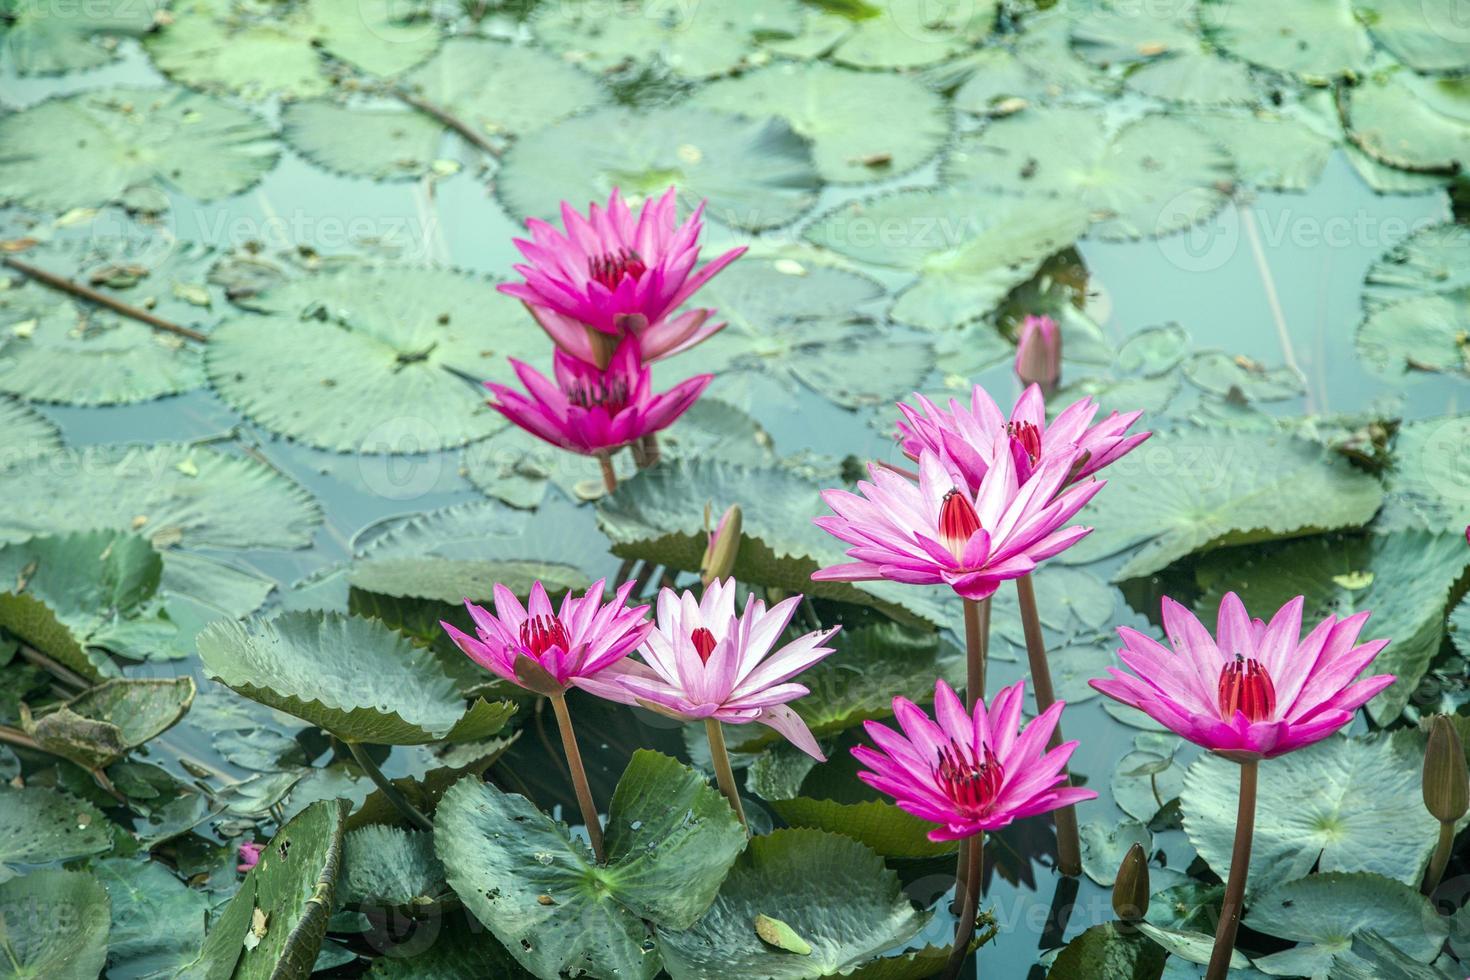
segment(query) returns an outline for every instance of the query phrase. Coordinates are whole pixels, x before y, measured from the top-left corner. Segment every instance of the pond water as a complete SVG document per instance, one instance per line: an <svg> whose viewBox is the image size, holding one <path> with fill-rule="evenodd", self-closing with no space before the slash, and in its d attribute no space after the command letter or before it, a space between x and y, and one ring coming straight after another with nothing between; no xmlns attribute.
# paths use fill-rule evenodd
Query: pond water
<svg viewBox="0 0 1470 980"><path fill-rule="evenodd" d="M1301 190L1281 191L1240 179L1228 201L1203 209L1187 229L1166 236L1092 234L1075 245L1087 273L1084 309L1070 311L1063 384L1086 383L1114 371L1113 354L1146 329L1177 323L1188 335L1185 352L1224 351L1226 364L1209 380L1203 372L1186 379L1177 359L1146 385L1107 388L1096 384L1109 408L1131 408L1130 396L1146 396L1152 401L1141 425L1158 430L1196 422L1212 427L1260 425L1255 416L1349 415L1348 432L1370 417L1411 420L1453 416L1465 410L1465 368L1437 373L1374 369L1355 340L1364 309L1363 280L1373 264L1420 229L1452 220L1450 198L1442 185L1407 193L1380 193L1369 186L1340 140L1329 142L1325 163ZM692 193L712 185L724 195L710 207L705 256L736 243L752 243L752 252L727 275L733 281L741 265L762 266L762 275L722 296L719 279L710 288L708 301L740 321L729 329L743 339L702 362L699 352L661 364L657 376L665 383L709 365L722 372L705 399L714 407L700 424L714 432L689 436L689 444L745 462L804 456L798 467L824 486L840 483L843 458L899 460L891 439L892 399L911 388L931 394L959 393L971 383L983 384L1004 404L1020 392L1011 370L1011 342L991 323L988 306L932 329L939 302L906 319L892 304L916 277L903 252L915 246L907 239L892 251L899 259L886 262L871 249L820 249L823 222L853 206L906 191L944 186L968 133L1014 124L1012 117L955 110L946 102L939 115L942 132L904 173L853 183L813 182L810 192L781 227L751 233L740 207L742 193L768 193L781 182L723 176L706 184L690 180ZM71 447L202 441L229 454L257 460L303 487L322 511L308 547L195 547L192 552L226 561L232 568L267 579L276 586L259 611L348 606L347 567L366 543L418 516L468 504L487 509L474 521L504 520L504 529L484 532L502 542L491 559L532 559L541 545L553 549L546 559L571 563L588 575L617 573L622 562L610 552L593 504L577 497L580 492L596 497L595 470L553 459L557 474L534 511L517 510L495 500L494 464L519 460L530 447L510 440L477 457L473 441L442 430L437 416L411 405L373 406L373 385L385 384L386 372L359 377L375 427L358 445L374 451L328 451L289 437L292 424L270 424L268 411L242 412L240 394L225 397L207 383L181 384L168 397L131 399L26 397L26 381L13 371L0 374L0 390L14 393L58 429L61 441ZM585 154L591 162L518 158L514 148L498 163L456 135L445 133L433 150L433 167L411 167L407 179L385 180L339 173L314 161L325 151L300 152L292 140L281 141L281 159L245 188L210 201L191 196L165 179L152 185L165 196L150 219L129 218L107 197L92 202L79 192L72 207L97 208L96 214L78 215L68 207L28 207L26 191L6 186L19 203L0 215L0 239L66 237L55 221L66 212L65 226L83 227L98 257L112 254L125 237L128 250L167 241L163 251L151 253L159 263L188 244L206 246L216 258L259 247L261 257L273 257L305 245L321 256L366 256L373 262L414 267L439 266L506 279L517 256L510 240L522 227L503 201L507 194L523 201L566 175L564 195L579 207L591 196L605 193L613 178L603 166L604 148L578 148L576 143L537 145L537 153ZM1109 661L1113 628L1122 624L1153 632L1159 593L1171 593L1189 603L1202 591L1191 559L1133 579L1125 589L1109 581L1132 553L1117 548L1088 565L1061 565L1059 575L1079 575L1050 594L1092 606L1087 616L1048 631L1064 691L1083 700L1068 709L1063 723L1068 737L1082 741L1071 767L1101 798L1081 809L1081 820L1110 830L1129 817L1114 798L1115 773L1144 732L1104 709L1103 702L1082 684L1095 666ZM1000 977L1043 976L1038 957L1090 926L1112 918L1107 888L1088 878L1063 880L1051 869L1051 839L1035 819L1002 834L993 846L999 865L988 881L986 901L998 918L1000 934L983 952L986 975ZM196 655L127 665L125 676L155 677L191 673L202 687L197 708L166 740L236 779L259 777L235 750L218 751L221 728L258 724L294 737L300 722L249 704L208 679ZM8 112L24 113L56 97L134 85L156 87L176 84L155 66L164 49L149 54L136 39L119 41L115 60L100 67L42 76L19 73L13 56L0 76L0 95ZM762 336L763 292L773 284L772 259L794 264L801 276L829 265L879 285L846 308L809 314L817 343L800 347L803 322L784 322ZM666 751L699 753L698 738L686 745L678 730L645 714L619 709L608 711L578 700L573 707L596 720L585 733L597 796L605 801L631 747L651 744ZM495 773L506 788L529 788L537 802L576 823L569 785L547 758L546 720L536 715ZM669 106L696 105L712 85L653 70L640 91L635 70L624 67L604 77L597 71L611 56L590 59L587 76L600 86L602 77L613 78L619 98L636 100L632 113L647 118ZM547 343L528 318L517 325L514 309L486 310L497 365L509 353L545 367ZM993 688L1025 677L1025 661L1013 604L996 608ZM952 879L944 861L899 861L910 896L922 904L934 903ZM251 316L215 292L208 308L171 303L168 315L213 331L231 320ZM1110 102L1113 93L1098 92L1091 98L1125 117L1148 110L1185 117L1205 109L1131 94ZM1195 856L1189 839L1177 824L1152 833L1153 847L1166 853L1169 870L1182 874ZM535 50L573 50L572 42L541 39L510 17L494 16L484 21L484 33L517 36ZM382 156L371 144L379 130L357 132L338 120L324 141L339 142L350 156L358 139L364 156ZM416 542L432 544L431 553L455 559L476 559L481 540L420 537ZM399 749L383 765L390 776L421 774L430 760L424 749ZM284 797L282 813L291 814L338 783L308 778ZM1038 143L1055 154L1041 165L1066 169L1068 153L1086 154L1093 134L1074 131L1072 142ZM1168 488L1140 492L1135 478L1127 505L1143 512L1168 510ZM920 938L943 945L952 933L953 920L942 903ZM276 127L283 119L281 98L236 102ZM25 310L0 308L0 345L24 342L14 330ZM205 79L218 92L217 72L185 57L177 80ZM85 508L98 489L84 479L59 489ZM47 525L47 504L6 493L6 508L38 508L37 525ZM148 756L179 776L183 773L168 749L153 748ZM818 364L827 357L837 377L802 375L804 361ZM1230 148L1252 148L1256 157L1272 157L1271 147L1241 136ZM334 759L327 743L305 740L320 767ZM740 91L720 94L726 101L748 100L752 116L765 104L753 95ZM857 794L856 782L839 774L830 781L834 794ZM1169 778L1175 778L1197 754L1188 746L1181 748ZM476 411L476 391L466 378L462 398L466 418ZM900 75L932 81L936 68L917 63ZM1312 88L1293 80L1287 102L1308 101ZM855 349L834 338L834 323L855 329ZM646 192L655 175L644 172L623 175L629 183ZM195 30L193 16L180 13L165 31ZM1196 152L1164 143L1151 148L1161 158ZM611 144L639 137L615 126L602 135ZM80 370L106 372L108 360L78 360ZM235 339L232 357L266 356ZM239 832L244 816L223 814L224 831ZM831 616L858 615L834 602L818 605ZM440 13L438 23L453 23L456 30L472 30L470 22ZM249 518L267 525L292 518L261 512ZM1056 295L1031 293L1039 308L1053 309ZM302 356L310 359L313 336L303 321ZM1262 386L1223 397L1240 378ZM429 453L414 450L440 438L451 447ZM1255 82L1263 94L1279 83L1272 74ZM1024 287L1008 312L1027 312ZM199 832L220 839L219 825L207 821ZM980 64L958 78L969 79L994 69ZM44 142L54 131L37 127L29 137ZM779 205L752 199L752 214ZM1014 21L1015 37L1026 37L1026 18ZM1125 198L1143 193L1131 182L1118 193ZM122 298L137 297L146 286L116 291ZM1223 64L1242 66L1243 60L1212 53ZM358 779L351 790L359 799L369 788ZM503 180L513 189L497 197L494 183ZM385 387L383 400L399 397L403 389ZM884 106L877 126L895 125ZM338 775L351 769L339 756L333 764ZM790 515L791 522L807 522L816 512ZM528 138L514 131L493 134L498 139ZM1008 166L1002 153L992 165L998 174ZM1038 575L1045 598L1050 566ZM347 975L362 971L360 964L336 968ZM950 63L966 65L963 45ZM952 638L960 624L957 617L945 625ZM833 771L841 774L848 761L834 758ZM796 193L787 188L775 194L778 202ZM1283 143L1282 157L1297 153L1295 146ZM1027 107L1013 119L1047 110ZM895 138L916 140L918 135L899 131ZM954 87L940 88L946 99L954 98ZM1076 904L1058 920L1057 908ZM124 404L84 404L113 399ZM613 111L593 106L588 114ZM961 319L977 322L960 330Z"/></svg>

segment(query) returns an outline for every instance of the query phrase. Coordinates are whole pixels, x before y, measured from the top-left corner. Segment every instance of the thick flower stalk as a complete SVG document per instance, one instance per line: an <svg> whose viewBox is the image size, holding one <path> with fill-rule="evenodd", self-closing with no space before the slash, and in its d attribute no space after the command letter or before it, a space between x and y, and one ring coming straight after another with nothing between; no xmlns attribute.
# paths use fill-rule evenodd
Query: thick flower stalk
<svg viewBox="0 0 1470 980"><path fill-rule="evenodd" d="M809 693L808 688L792 679L833 652L827 643L839 628L812 631L777 647L803 597L794 595L768 609L764 602L748 594L743 612L736 613L736 582L729 579L711 581L700 599L691 591L661 590L657 603L657 624L639 650L642 663L629 659L593 681L589 689L608 699L633 703L685 722L704 721L719 784L736 812L744 818L724 742L722 724L766 724L819 762L825 758L811 732L789 703Z"/></svg>
<svg viewBox="0 0 1470 980"><path fill-rule="evenodd" d="M1358 644L1359 634L1370 613L1362 612L1340 620L1330 616L1302 637L1303 596L1289 601L1267 622L1251 618L1234 592L1223 597L1213 637L1188 609L1166 597L1161 610L1171 649L1125 626L1118 629L1125 646L1118 654L1130 672L1109 667L1110 678L1090 681L1099 692L1140 710L1175 733L1242 766L1235 844L1207 980L1224 980L1242 909L1249 863L1259 762L1318 742L1350 723L1357 709L1395 681L1392 675L1359 676L1389 641L1384 639Z"/></svg>
<svg viewBox="0 0 1470 980"><path fill-rule="evenodd" d="M635 218L616 188L604 209L592 203L585 218L564 201L561 206L563 231L537 218L526 221L532 240L514 240L527 262L514 266L524 281L500 285L500 291L520 299L561 350L595 366L604 366L617 343L630 334L640 341L644 357L651 362L684 351L720 330L725 324L711 322L715 310L702 307L676 313L708 280L746 251L744 247L731 249L697 270L704 201L682 225L677 220L676 188L670 187L661 197L645 201Z"/></svg>
<svg viewBox="0 0 1470 980"><path fill-rule="evenodd" d="M611 601L604 601L604 580L599 580L582 596L565 595L559 609L554 608L541 582L534 582L525 608L508 588L498 582L493 586L494 613L465 600L477 634L473 638L446 621L440 624L463 653L500 678L551 698L578 801L596 855L603 859L602 833L564 695L569 686L583 687L597 693L596 678L623 659L647 637L654 625L645 618L648 606L629 608L626 603L635 583L620 586Z"/></svg>
<svg viewBox="0 0 1470 980"><path fill-rule="evenodd" d="M875 747L859 746L851 751L865 769L857 774L865 783L893 799L902 810L938 826L928 834L931 840L970 840L967 882L950 970L962 964L974 927L978 900L983 833L1004 827L1017 820L1097 797L1094 791L1066 786L1065 765L1078 743L1070 742L1049 750L1047 746L1065 705L1056 702L1022 730L1019 726L1024 698L1024 682L1000 690L988 706L980 699L968 713L956 694L942 679L935 684L935 716L932 720L914 703L898 696L892 704L901 733L873 720L863 724Z"/></svg>
<svg viewBox="0 0 1470 980"><path fill-rule="evenodd" d="M1039 386L1043 394L1049 397L1055 392L1061 373L1062 341L1059 325L1051 317L1027 315L1024 319L1019 331L1014 371L1023 384Z"/></svg>
<svg viewBox="0 0 1470 980"><path fill-rule="evenodd" d="M570 451L599 458L609 492L616 488L609 454L669 426L694 404L714 377L706 373L681 382L665 393L652 393L650 370L641 358L638 339L629 336L620 343L605 371L558 350L554 353L555 383L514 357L510 360L526 392L492 382L484 384L495 395L489 404L516 425L547 442Z"/></svg>

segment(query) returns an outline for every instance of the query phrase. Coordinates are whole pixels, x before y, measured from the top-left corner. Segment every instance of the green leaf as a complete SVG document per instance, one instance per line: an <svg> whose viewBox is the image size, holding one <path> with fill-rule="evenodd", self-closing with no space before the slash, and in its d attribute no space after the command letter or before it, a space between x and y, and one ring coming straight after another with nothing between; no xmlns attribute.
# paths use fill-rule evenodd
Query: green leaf
<svg viewBox="0 0 1470 980"><path fill-rule="evenodd" d="M384 558L356 560L352 565L348 578L352 588L391 597L425 599L456 605L466 599L489 600L494 583L504 584L514 595L527 596L534 582L541 582L551 594L586 590L592 583L580 569L559 563L517 560L501 561L451 560L440 558Z"/></svg>
<svg viewBox="0 0 1470 980"><path fill-rule="evenodd" d="M431 170L444 134L443 126L427 115L404 107L371 107L349 106L324 98L288 103L282 109L282 135L299 154L321 167L338 174L382 180L419 177Z"/></svg>
<svg viewBox="0 0 1470 980"><path fill-rule="evenodd" d="M1365 366L1376 373L1391 377L1401 377L1412 372L1438 372L1465 377L1470 373L1470 289L1453 293L1426 295L1392 304L1369 314L1359 327L1355 338L1358 353Z"/></svg>
<svg viewBox="0 0 1470 980"><path fill-rule="evenodd" d="M1052 980L1158 980L1166 955L1163 949L1142 935L1123 935L1113 922L1106 922L1088 929L1069 943L1058 956L1047 975Z"/></svg>
<svg viewBox="0 0 1470 980"><path fill-rule="evenodd" d="M935 829L935 825L913 816L884 800L869 800L853 803L799 796L789 799L768 801L785 822L793 827L810 828L844 835L857 841L886 857L899 858L922 858L955 853L955 844L949 841L937 842L928 839L928 832Z"/></svg>
<svg viewBox="0 0 1470 980"><path fill-rule="evenodd" d="M432 834L406 830L396 827L372 825L351 832L345 837L342 876L337 900L342 904L376 910L397 908L410 912L436 905L449 895L443 868L435 854Z"/></svg>
<svg viewBox="0 0 1470 980"><path fill-rule="evenodd" d="M1072 245L1088 224L1088 213L1077 202L1066 200L1020 200L968 189L902 190L876 198L844 204L817 219L802 232L805 240L857 260L912 273L917 281L900 291L889 314L898 321L931 330L943 330L981 318L999 304L1013 289L1029 280L1047 259Z"/></svg>
<svg viewBox="0 0 1470 980"><path fill-rule="evenodd" d="M1233 158L1241 181L1261 189L1296 191L1306 191L1316 186L1338 142L1298 116L1270 113L1257 110L1245 115L1219 113L1192 117L1192 121L1206 132L1221 140Z"/></svg>
<svg viewBox="0 0 1470 980"><path fill-rule="evenodd" d="M1375 527L1387 531L1420 528L1441 533L1463 535L1470 502L1470 470L1465 466L1470 449L1470 415L1409 421L1400 428L1394 446L1394 465L1388 473L1383 512Z"/></svg>
<svg viewBox="0 0 1470 980"><path fill-rule="evenodd" d="M1261 764L1256 822L1248 884L1249 894L1257 895L1305 875L1315 867L1322 872L1374 872L1417 887L1437 837L1437 822L1419 805L1423 736L1410 730L1353 739L1339 735ZM1233 841L1239 777L1237 764L1207 753L1189 766L1181 799L1185 832L1201 856L1222 879L1227 874Z"/></svg>
<svg viewBox="0 0 1470 980"><path fill-rule="evenodd" d="M942 97L910 77L858 72L818 62L806 64L779 64L737 77L715 81L694 95L694 103L713 109L752 116L774 115L786 120L798 134L812 141L813 162L824 180L840 183L861 183L908 172L931 158L948 139L951 117Z"/></svg>
<svg viewBox="0 0 1470 980"><path fill-rule="evenodd" d="M486 935L484 929L476 923L465 924L462 915L442 918L432 942L403 944L393 948L392 952L374 959L367 976L373 980L510 980L531 980L531 974L527 973L493 937Z"/></svg>
<svg viewBox="0 0 1470 980"><path fill-rule="evenodd" d="M1366 68L1373 45L1355 17L1350 0L1303 0L1285 10L1267 0L1205 0L1199 8L1199 18L1206 37L1236 56L1266 68L1315 80L1353 74ZM1261 30L1261 24L1272 24L1269 30Z"/></svg>
<svg viewBox="0 0 1470 980"><path fill-rule="evenodd" d="M161 548L173 545L230 549L307 547L321 519L320 509L309 493L276 470L253 459L225 454L204 446L164 443L140 447L102 445L52 454L28 465L12 465L0 472L0 479L15 498L29 501L27 508L0 510L0 541L13 541L44 533L101 528L136 531ZM85 478L88 493L76 493L77 479Z"/></svg>
<svg viewBox="0 0 1470 980"><path fill-rule="evenodd" d="M1088 877L1101 886L1112 887L1123 859L1133 844L1140 844L1148 854L1152 849L1152 835L1143 824L1130 820L1114 823L1110 821L1095 820L1081 826L1079 833L1083 868Z"/></svg>
<svg viewBox="0 0 1470 980"><path fill-rule="evenodd" d="M1252 402L1264 402L1284 400L1303 396L1306 391L1305 379L1298 369L1288 366L1268 368L1249 359L1214 350L1197 352L1184 362L1183 372L1186 379L1203 391L1220 396L1240 397Z"/></svg>
<svg viewBox="0 0 1470 980"><path fill-rule="evenodd" d="M13 876L22 868L70 860L104 852L113 845L105 817L90 804L44 787L15 788L0 784L0 882Z"/></svg>
<svg viewBox="0 0 1470 980"><path fill-rule="evenodd" d="M531 27L540 42L562 54L567 60L588 65L594 70L603 71L631 62L659 61L681 76L694 79L719 77L748 62L758 40L767 37L790 37L802 28L801 6L793 0L750 0L730 6L689 6L676 0L656 0L618 9L594 1L573 2L539 7Z"/></svg>
<svg viewBox="0 0 1470 980"><path fill-rule="evenodd" d="M1183 743L1176 735L1147 732L1134 736L1134 749L1119 760L1112 775L1110 784L1114 800L1123 811L1144 824L1149 824L1165 806L1178 797L1183 787L1184 767L1176 761L1175 755Z"/></svg>
<svg viewBox="0 0 1470 980"><path fill-rule="evenodd" d="M917 934L927 916L916 911L901 890L899 879L874 852L847 837L804 829L786 829L753 838L745 855L736 862L709 911L687 932L660 931L665 966L673 980L717 975L735 980L746 978L806 978L850 971ZM796 955L770 946L759 937L754 926L757 915L780 920L812 946L811 955Z"/></svg>
<svg viewBox="0 0 1470 980"><path fill-rule="evenodd" d="M1243 923L1261 933L1298 943L1296 947L1257 958L1254 964L1267 973L1279 976L1303 976L1335 975L1334 961L1358 962L1351 952L1355 935L1371 930L1415 960L1426 964L1438 956L1449 933L1449 925L1418 890L1376 874L1327 872L1286 883L1256 896Z"/></svg>
<svg viewBox="0 0 1470 980"><path fill-rule="evenodd" d="M1420 0L1354 0L1355 11L1373 36L1400 61L1420 72L1463 72L1470 64L1465 48L1464 22L1456 18L1455 7L1451 3Z"/></svg>
<svg viewBox="0 0 1470 980"><path fill-rule="evenodd" d="M493 433L505 423L484 401L480 378L509 379L503 355L516 352L533 327L517 302L498 293L488 280L455 271L360 265L292 281L251 298L251 307L274 316L236 318L222 325L212 337L205 365L220 396L271 430L324 449L365 453L420 453L458 446Z"/></svg>
<svg viewBox="0 0 1470 980"><path fill-rule="evenodd" d="M1460 294L1470 286L1470 228L1455 222L1423 226L1382 255L1367 271L1363 285L1364 310L1370 314L1404 300L1420 299L1427 294Z"/></svg>
<svg viewBox="0 0 1470 980"><path fill-rule="evenodd" d="M1428 84L1397 65L1369 75L1349 91L1348 126L1353 142L1370 157L1387 166L1438 171L1446 175L1456 172L1470 156L1470 98L1464 90Z"/></svg>
<svg viewBox="0 0 1470 980"><path fill-rule="evenodd" d="M865 69L902 69L934 64L978 46L991 32L999 5L995 0L986 0L936 8L921 0L884 0L878 15L859 19L831 56L842 64Z"/></svg>
<svg viewBox="0 0 1470 980"><path fill-rule="evenodd" d="M1227 202L1234 164L1217 142L1188 124L1161 114L1142 117L1109 135L1103 115L1092 110L1064 108L1027 110L996 121L976 136L964 138L947 157L941 170L945 182L978 190L1072 200L1090 215L1095 235L1112 241L1170 234L1208 219ZM1161 145L1171 149L1162 159L1157 151Z"/></svg>
<svg viewBox="0 0 1470 980"><path fill-rule="evenodd" d="M77 8L60 7L40 0L0 0L0 63L12 67L18 75L51 74L99 67L115 60L117 39L140 37L152 29L163 3L118 0Z"/></svg>
<svg viewBox="0 0 1470 980"><path fill-rule="evenodd" d="M1065 554L1068 562L1088 562L1142 545L1113 577L1116 581L1148 575L1189 554L1218 547L1297 536L1315 531L1362 525L1372 518L1384 496L1376 479L1353 468L1343 457L1295 437L1191 428L1156 433L1145 447L1108 468L1108 487L1091 502L1085 518L1098 529Z"/></svg>
<svg viewBox="0 0 1470 980"><path fill-rule="evenodd" d="M159 863L150 860L110 859L95 863L92 870L109 894L111 910L111 927L108 943L108 977L114 980L135 980L174 975L176 970L191 961L203 943L209 900L205 893L187 886Z"/></svg>
<svg viewBox="0 0 1470 980"><path fill-rule="evenodd" d="M1436 967L1420 963L1399 950L1372 930L1359 933L1353 940L1351 952L1334 957L1331 974L1334 980L1458 980L1454 976Z"/></svg>
<svg viewBox="0 0 1470 980"><path fill-rule="evenodd" d="M434 655L374 621L334 613L288 612L269 620L252 619L242 623L223 621L211 625L197 638L201 660L209 674L248 698L294 715L350 743L412 745L444 740L466 741L485 737L499 730L516 708L512 702L477 702L467 711L454 683L437 665Z"/></svg>
<svg viewBox="0 0 1470 980"><path fill-rule="evenodd" d="M403 78L405 85L436 106L443 108L487 135L524 134L605 102L604 90L592 75L543 50L521 46L515 46L484 38L462 36L449 38L432 58Z"/></svg>
<svg viewBox="0 0 1470 980"><path fill-rule="evenodd" d="M7 466L46 455L59 448L61 444L59 429L43 415L20 402L0 395L0 458L6 461Z"/></svg>
<svg viewBox="0 0 1470 980"><path fill-rule="evenodd" d="M756 231L788 224L814 204L820 184L808 143L778 118L753 119L685 106L635 111L623 108L595 110L539 130L519 140L505 155L495 185L500 199L515 216L556 220L560 201L605 198L614 186L620 187L632 206L675 185L685 200L708 199L709 216L743 230Z"/></svg>
<svg viewBox="0 0 1470 980"><path fill-rule="evenodd" d="M611 802L607 829L608 865L597 865L586 845L526 800L474 779L461 780L446 793L436 813L436 847L455 891L523 966L538 975L569 974L653 978L660 966L642 916L685 925L703 912L744 842L744 832L726 803L698 774L659 754L642 750L636 752Z"/></svg>
<svg viewBox="0 0 1470 980"><path fill-rule="evenodd" d="M110 765L131 750L143 745L178 723L188 711L195 695L195 685L191 676L169 679L111 679L80 694L25 726L27 733L46 751L69 759L89 769L99 769Z"/></svg>
<svg viewBox="0 0 1470 980"><path fill-rule="evenodd" d="M5 956L0 957L0 977L4 980L94 980L103 969L108 953L109 903L107 892L94 876L84 873L54 870L36 872L21 878L0 883L0 906L11 912L5 918L2 934Z"/></svg>
<svg viewBox="0 0 1470 980"><path fill-rule="evenodd" d="M197 199L211 200L236 194L253 185L274 166L279 153L269 127L254 114L179 88L116 87L56 97L0 118L0 142L13 148L0 179L0 200L16 201L34 209L59 211L77 207L96 206L120 200L127 191L171 189ZM75 152L78 145L86 145L87 153Z"/></svg>
<svg viewBox="0 0 1470 980"><path fill-rule="evenodd" d="M1373 611L1359 642L1388 637L1392 641L1373 661L1370 672L1396 674L1396 682L1371 702L1368 709L1376 721L1386 725L1404 709L1439 650L1445 633L1445 616L1455 587L1470 559L1462 533L1436 535L1414 531L1388 535L1316 538L1266 549L1245 559L1228 551L1205 559L1195 572L1204 593L1196 606L1202 614L1212 615L1226 591L1236 591L1255 615L1265 617L1298 594L1307 596L1303 622L1309 627L1329 615L1345 617L1367 609ZM1414 581L1415 589L1403 589L1404 581Z"/></svg>

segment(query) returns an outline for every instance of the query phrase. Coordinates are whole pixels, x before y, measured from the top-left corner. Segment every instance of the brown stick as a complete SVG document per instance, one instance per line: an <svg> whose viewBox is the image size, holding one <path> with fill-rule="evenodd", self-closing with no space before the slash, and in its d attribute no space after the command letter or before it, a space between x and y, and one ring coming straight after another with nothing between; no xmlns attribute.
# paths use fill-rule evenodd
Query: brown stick
<svg viewBox="0 0 1470 980"><path fill-rule="evenodd" d="M142 309L123 302L110 295L7 255L3 260L5 265L44 285L79 297L160 330L168 332L202 343L208 340L207 335L187 327L180 326Z"/></svg>
<svg viewBox="0 0 1470 980"><path fill-rule="evenodd" d="M1206 974L1206 980L1225 980L1229 970L1242 909L1251 853L1257 794L1258 760L1240 763L1241 776L1235 839L1215 942Z"/></svg>
<svg viewBox="0 0 1470 980"><path fill-rule="evenodd" d="M61 664L55 660L26 644L22 643L19 648L20 655L29 662L46 670L63 683L79 690L86 690L92 686L90 681Z"/></svg>
<svg viewBox="0 0 1470 980"><path fill-rule="evenodd" d="M406 104L428 115L455 132L491 157L499 157L502 151L471 125L451 113L447 109L406 91L398 90L393 93Z"/></svg>

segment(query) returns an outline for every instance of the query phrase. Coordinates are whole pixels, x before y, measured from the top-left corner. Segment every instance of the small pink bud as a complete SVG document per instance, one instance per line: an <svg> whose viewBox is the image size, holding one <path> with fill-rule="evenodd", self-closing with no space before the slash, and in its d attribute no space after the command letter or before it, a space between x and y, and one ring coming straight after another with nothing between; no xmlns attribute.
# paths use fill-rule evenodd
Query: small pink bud
<svg viewBox="0 0 1470 980"><path fill-rule="evenodd" d="M1060 379L1061 367L1061 337L1058 325L1051 317L1027 315L1024 320L1019 332L1015 365L1015 372L1024 384L1038 384L1045 395L1054 391Z"/></svg>
<svg viewBox="0 0 1470 980"><path fill-rule="evenodd" d="M244 842L239 845L238 850L240 862L236 869L240 872L249 872L258 864L265 845L253 842Z"/></svg>

